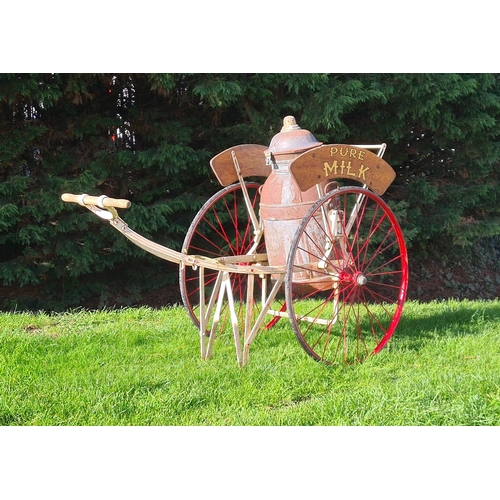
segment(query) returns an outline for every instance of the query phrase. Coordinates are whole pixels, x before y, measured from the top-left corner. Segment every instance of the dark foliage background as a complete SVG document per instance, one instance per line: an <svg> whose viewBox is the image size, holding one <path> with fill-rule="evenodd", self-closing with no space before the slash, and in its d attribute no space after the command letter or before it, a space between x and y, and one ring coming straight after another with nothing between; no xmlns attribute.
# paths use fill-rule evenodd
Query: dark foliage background
<svg viewBox="0 0 500 500"><path fill-rule="evenodd" d="M218 74L0 74L0 309L64 309L77 306L96 307L141 304L162 305L176 299L177 267L145 254L88 211L60 202L61 192L85 193L131 199L133 207L122 215L133 229L164 245L178 250L191 220L207 198L219 188L208 164L211 157L230 146L246 143L268 145L287 114L294 114L299 124L325 143L388 143L385 159L397 170L397 178L385 195L402 225L409 249L411 278L409 297L424 300L447 297L470 298L499 296L500 218L499 198L500 122L500 78L494 74Z"/></svg>

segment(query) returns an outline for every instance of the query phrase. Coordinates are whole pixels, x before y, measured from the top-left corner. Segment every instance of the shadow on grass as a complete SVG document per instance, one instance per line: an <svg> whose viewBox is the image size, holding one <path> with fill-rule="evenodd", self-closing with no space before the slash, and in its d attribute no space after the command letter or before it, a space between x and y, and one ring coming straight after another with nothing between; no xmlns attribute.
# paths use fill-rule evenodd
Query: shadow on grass
<svg viewBox="0 0 500 500"><path fill-rule="evenodd" d="M500 333L500 300L482 302L474 301L449 301L435 302L423 304L419 303L408 303L403 311L402 317L390 342L391 343L397 339L404 340L407 347L417 349L427 340L439 337L446 338L463 337L481 332L484 325L497 323Z"/></svg>

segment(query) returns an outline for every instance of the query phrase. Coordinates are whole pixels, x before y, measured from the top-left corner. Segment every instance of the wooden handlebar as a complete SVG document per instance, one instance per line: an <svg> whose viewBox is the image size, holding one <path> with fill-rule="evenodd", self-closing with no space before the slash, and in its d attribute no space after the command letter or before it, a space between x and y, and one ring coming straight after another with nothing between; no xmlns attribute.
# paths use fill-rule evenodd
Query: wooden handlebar
<svg viewBox="0 0 500 500"><path fill-rule="evenodd" d="M98 197L84 194L82 195L78 195L67 193L61 195L62 201L76 203L86 205L93 205L101 207L108 207L121 208L125 209L131 207L131 201L124 199L118 199L110 198L106 196L102 196Z"/></svg>

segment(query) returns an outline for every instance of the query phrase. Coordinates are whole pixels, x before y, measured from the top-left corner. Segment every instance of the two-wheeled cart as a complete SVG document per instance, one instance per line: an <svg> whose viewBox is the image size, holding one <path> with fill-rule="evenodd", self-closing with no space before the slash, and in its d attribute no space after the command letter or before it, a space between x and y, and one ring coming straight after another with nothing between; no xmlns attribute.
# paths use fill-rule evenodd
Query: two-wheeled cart
<svg viewBox="0 0 500 500"><path fill-rule="evenodd" d="M178 264L181 296L187 312L199 331L202 359L211 357L215 337L228 329L234 338L238 363L241 367L248 362L250 346L262 328L270 329L282 318L288 318L295 334L305 351L315 359L327 363L349 363L360 361L382 349L393 334L400 318L406 297L408 282L407 252L401 228L393 212L381 197L395 178L395 172L382 157L387 145L322 144L308 131L300 128L293 117L285 117L282 131L274 136L269 147L252 144L239 145L223 151L211 160L211 167L223 188L207 201L192 221L180 252L164 247L136 233L118 216L116 208L128 208L131 202L100 196L62 194L62 200L78 203L102 218L136 245L155 256Z"/></svg>

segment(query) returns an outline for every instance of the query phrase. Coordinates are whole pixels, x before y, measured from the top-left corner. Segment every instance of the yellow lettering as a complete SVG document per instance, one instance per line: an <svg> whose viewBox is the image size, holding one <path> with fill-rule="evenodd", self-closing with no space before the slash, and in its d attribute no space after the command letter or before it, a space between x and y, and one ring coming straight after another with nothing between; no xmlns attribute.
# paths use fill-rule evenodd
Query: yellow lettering
<svg viewBox="0 0 500 500"><path fill-rule="evenodd" d="M353 176L355 177L356 175L356 173L352 172L352 173L350 172L351 168L351 161L349 161L347 166L346 167L347 170L346 175Z"/></svg>
<svg viewBox="0 0 500 500"><path fill-rule="evenodd" d="M326 176L330 175L328 174L334 172L334 175L337 175L337 171L338 165L336 160L335 159L331 167L328 163L329 162L324 162L324 166L325 176Z"/></svg>
<svg viewBox="0 0 500 500"><path fill-rule="evenodd" d="M358 178L363 178L361 179L366 180L365 175L365 174L369 169L369 167L364 167L364 165L361 165L358 172Z"/></svg>
<svg viewBox="0 0 500 500"><path fill-rule="evenodd" d="M328 162L324 162L323 167L324 172L326 177L339 175L340 176L348 176L357 177L361 179L366 180L365 174L371 169L362 165L360 165L358 172L352 171L352 165L351 161L342 160L339 165L338 160L334 160L331 166Z"/></svg>
<svg viewBox="0 0 500 500"><path fill-rule="evenodd" d="M352 158L357 158L363 162L366 151L355 149L357 148L341 147L339 148L335 146L330 147L330 156L332 157L336 155L336 154L340 154L340 156Z"/></svg>

